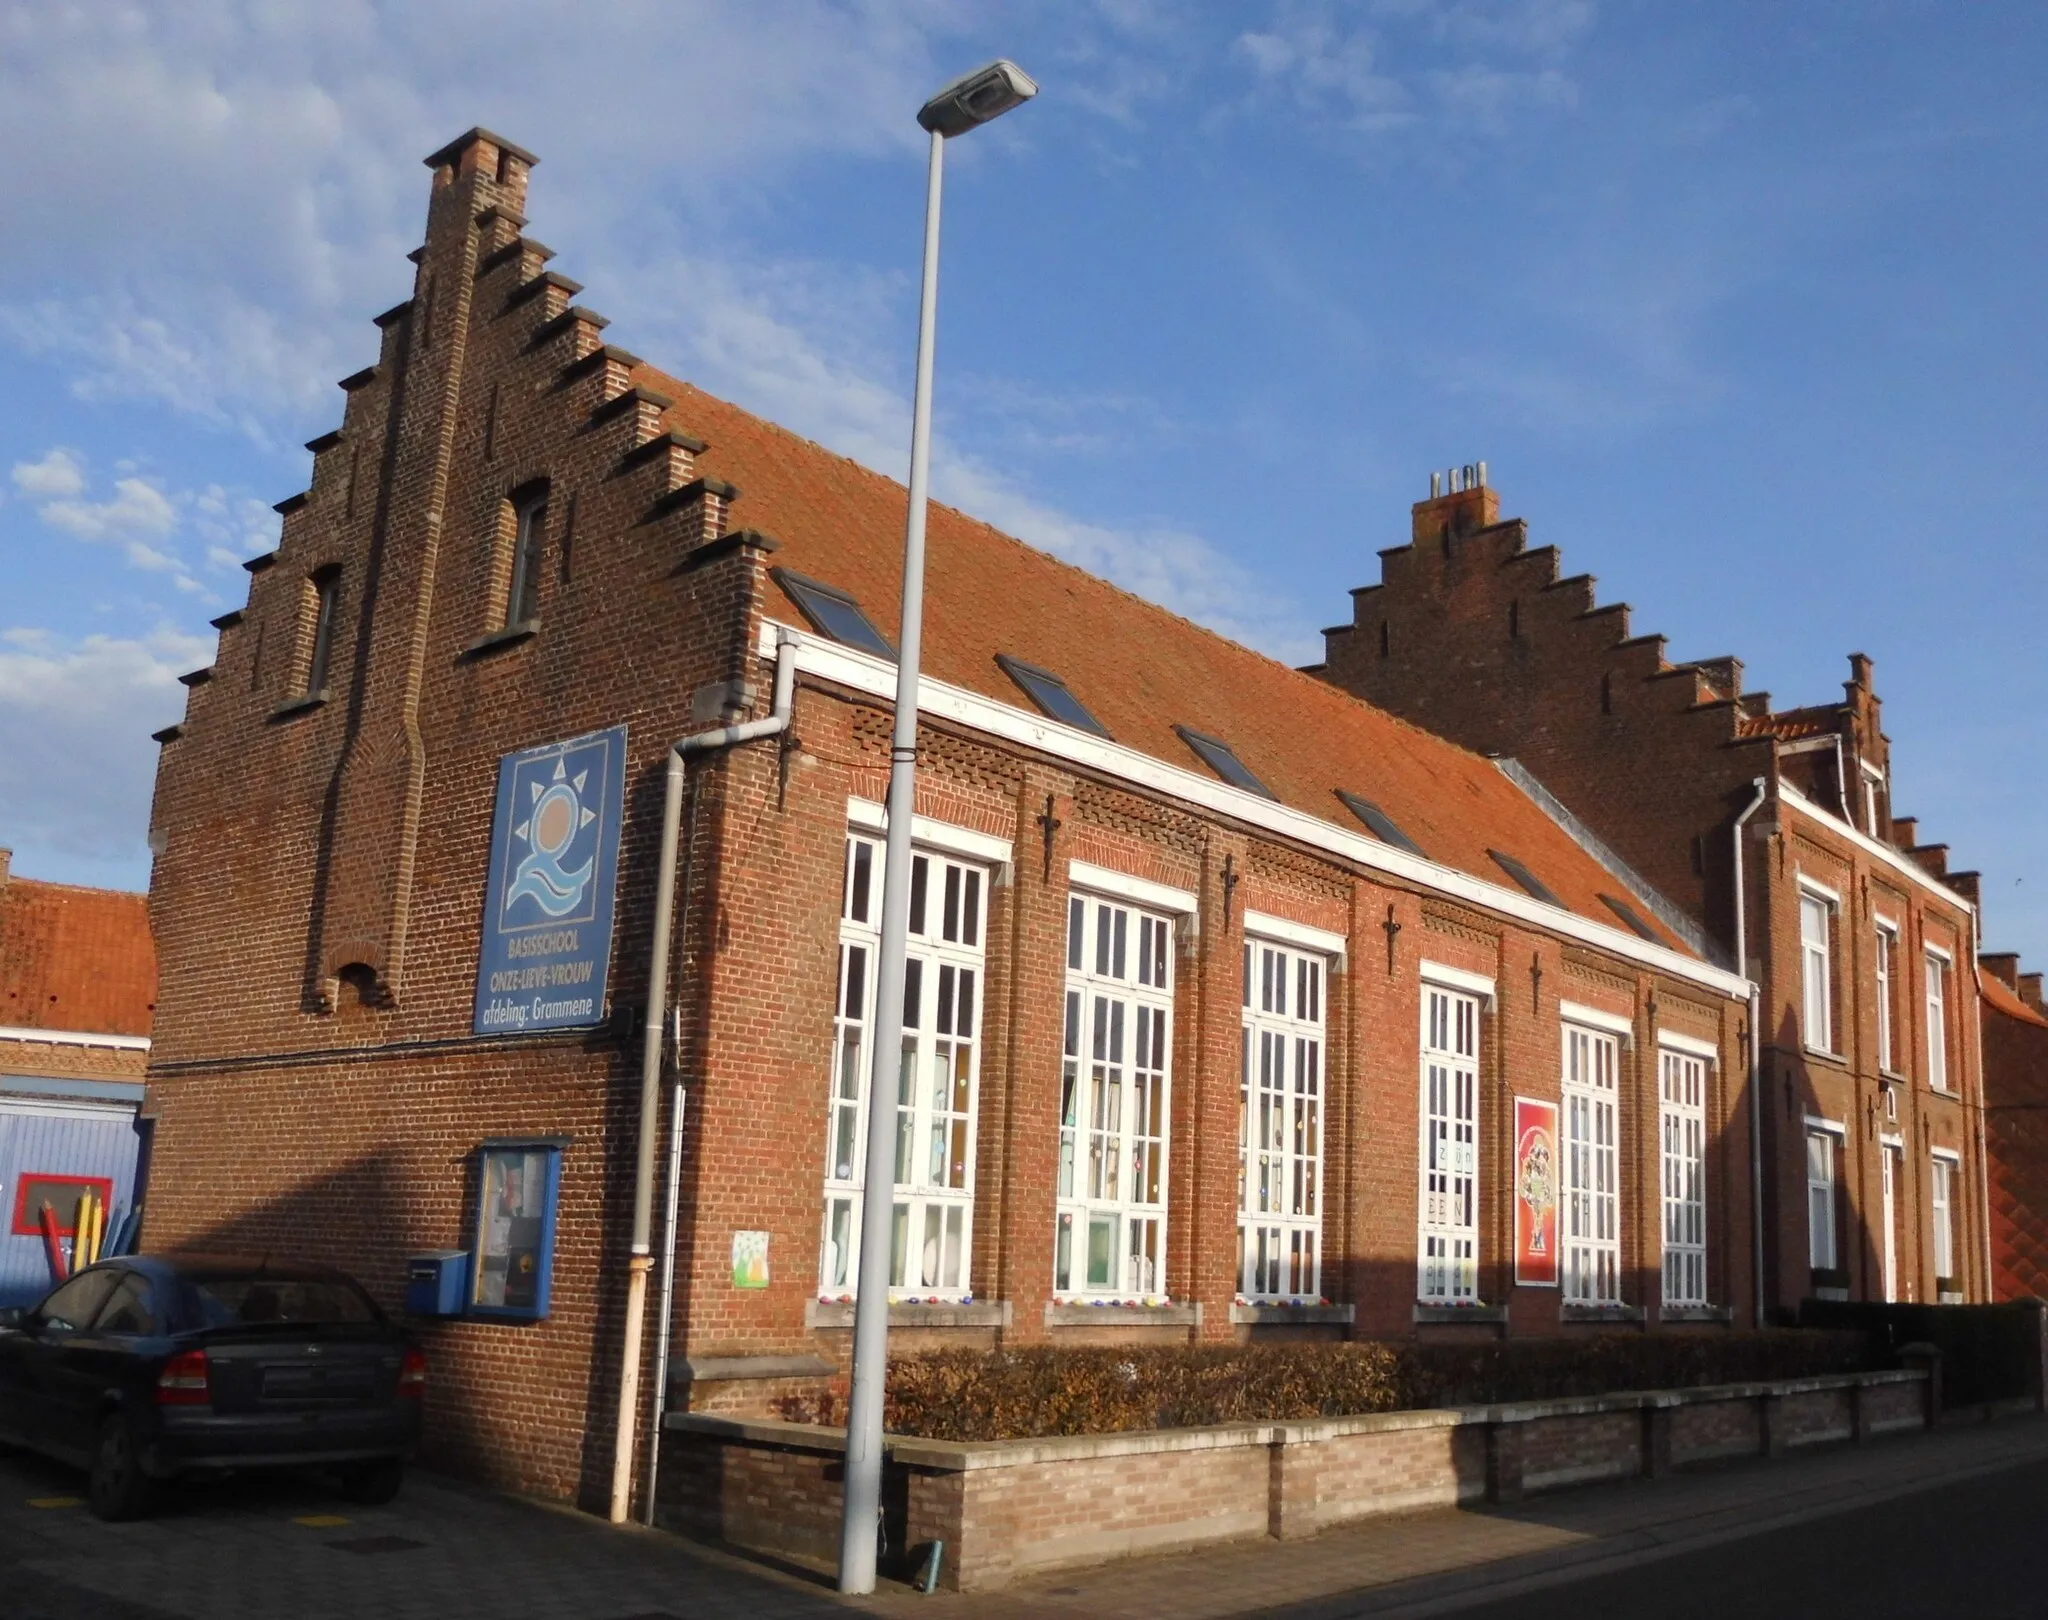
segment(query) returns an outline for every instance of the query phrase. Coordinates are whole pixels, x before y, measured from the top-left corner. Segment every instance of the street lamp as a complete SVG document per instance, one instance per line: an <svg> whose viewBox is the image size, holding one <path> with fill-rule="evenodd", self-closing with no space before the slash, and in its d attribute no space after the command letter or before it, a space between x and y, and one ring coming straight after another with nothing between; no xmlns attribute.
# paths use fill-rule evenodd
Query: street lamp
<svg viewBox="0 0 2048 1620"><path fill-rule="evenodd" d="M863 1595L874 1590L880 1509L894 1179L895 1091L900 1052L916 769L917 697L920 663L929 446L944 142L986 123L1036 95L1037 84L1008 60L999 60L944 87L918 111L918 122L929 134L929 164L897 683L894 713L880 945L871 1062L839 1577L840 1592Z"/></svg>

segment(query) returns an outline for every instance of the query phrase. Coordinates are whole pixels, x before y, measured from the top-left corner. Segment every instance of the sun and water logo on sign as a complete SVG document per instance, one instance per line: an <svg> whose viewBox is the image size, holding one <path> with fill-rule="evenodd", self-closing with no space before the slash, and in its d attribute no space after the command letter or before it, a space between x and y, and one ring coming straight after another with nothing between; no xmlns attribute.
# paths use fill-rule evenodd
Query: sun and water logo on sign
<svg viewBox="0 0 2048 1620"><path fill-rule="evenodd" d="M480 1035L594 1026L604 1021L623 799L626 734L624 726L506 756L501 762L473 1026Z"/></svg>

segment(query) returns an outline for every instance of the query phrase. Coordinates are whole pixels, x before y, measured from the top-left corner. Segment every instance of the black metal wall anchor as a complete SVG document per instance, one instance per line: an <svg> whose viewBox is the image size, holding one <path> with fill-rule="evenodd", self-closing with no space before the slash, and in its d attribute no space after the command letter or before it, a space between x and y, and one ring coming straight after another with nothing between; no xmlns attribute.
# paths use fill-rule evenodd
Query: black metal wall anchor
<svg viewBox="0 0 2048 1620"><path fill-rule="evenodd" d="M1226 854L1221 876L1223 895L1223 922L1226 929L1230 922L1233 894L1240 880L1236 868L1234 854Z"/></svg>
<svg viewBox="0 0 2048 1620"><path fill-rule="evenodd" d="M1046 797L1044 812L1035 819L1043 832L1044 860L1043 878L1046 883L1050 884L1055 836L1064 823L1053 813L1058 798L1050 792Z"/></svg>
<svg viewBox="0 0 2048 1620"><path fill-rule="evenodd" d="M1539 951L1532 953L1530 972L1532 980L1532 1012L1540 1014L1541 1008L1541 998L1540 987L1544 975Z"/></svg>
<svg viewBox="0 0 2048 1620"><path fill-rule="evenodd" d="M1394 973L1396 966L1396 945L1397 937L1403 926L1396 918L1396 906L1389 902L1386 919L1382 925L1387 937L1387 969L1390 976Z"/></svg>

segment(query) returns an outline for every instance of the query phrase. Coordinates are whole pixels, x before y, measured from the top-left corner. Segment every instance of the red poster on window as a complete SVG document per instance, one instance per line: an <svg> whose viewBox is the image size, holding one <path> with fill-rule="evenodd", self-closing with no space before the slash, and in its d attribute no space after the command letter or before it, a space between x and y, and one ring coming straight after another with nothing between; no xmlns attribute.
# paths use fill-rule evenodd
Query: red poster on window
<svg viewBox="0 0 2048 1620"><path fill-rule="evenodd" d="M1515 1129L1514 1182L1516 1283L1522 1286L1556 1286L1558 1282L1558 1205L1559 1169L1557 1135L1558 1104L1519 1097L1515 1098Z"/></svg>

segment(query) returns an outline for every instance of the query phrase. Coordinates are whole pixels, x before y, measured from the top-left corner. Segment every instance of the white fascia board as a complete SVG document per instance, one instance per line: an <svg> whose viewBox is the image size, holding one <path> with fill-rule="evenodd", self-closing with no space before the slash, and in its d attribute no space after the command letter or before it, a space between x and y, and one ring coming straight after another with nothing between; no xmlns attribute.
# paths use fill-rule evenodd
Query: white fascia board
<svg viewBox="0 0 2048 1620"><path fill-rule="evenodd" d="M1720 1057L1720 1049L1712 1042L1681 1033L1659 1028L1656 1041L1660 1047L1711 1061L1718 1062Z"/></svg>
<svg viewBox="0 0 2048 1620"><path fill-rule="evenodd" d="M1425 959L1419 963L1418 973L1423 981L1439 987L1482 997L1490 1002L1496 998L1496 982L1494 978Z"/></svg>
<svg viewBox="0 0 2048 1620"><path fill-rule="evenodd" d="M1362 832L1354 834L1308 813L977 693L921 677L918 702L922 712L1163 795L1495 913L1574 940L1743 1002L1749 997L1748 979L1634 934L1383 843ZM896 664L764 618L758 653L772 661L779 636L794 638L798 671L893 703L896 683Z"/></svg>
<svg viewBox="0 0 2048 1620"><path fill-rule="evenodd" d="M150 1038L101 1033L22 1027L0 1026L0 1040L137 1051L151 1050Z"/></svg>
<svg viewBox="0 0 2048 1620"><path fill-rule="evenodd" d="M1784 803L1850 841L1866 853L1935 896L1974 917L1977 909L1971 902L1895 850L1870 836L1808 798L1788 784L1780 783L1776 792Z"/></svg>
<svg viewBox="0 0 2048 1620"><path fill-rule="evenodd" d="M1013 857L1013 842L993 835L918 815L913 818L912 843L940 852L997 865L1008 865ZM880 834L886 831L887 816L884 804L851 796L846 809L850 826Z"/></svg>
<svg viewBox="0 0 2048 1620"><path fill-rule="evenodd" d="M70 1100L58 1101L36 1096L25 1096L10 1093L0 1098L0 1117L30 1115L46 1118L69 1119L105 1122L111 1115L133 1120L139 1105L133 1101L117 1100L94 1102Z"/></svg>
<svg viewBox="0 0 2048 1620"><path fill-rule="evenodd" d="M1629 1017L1580 1003L1561 1000L1559 1004L1560 1017L1564 1022L1614 1034L1626 1039L1632 1039L1634 1034L1633 1020Z"/></svg>
<svg viewBox="0 0 2048 1620"><path fill-rule="evenodd" d="M1269 914L1246 910L1243 915L1243 930L1248 935L1342 960L1347 955L1348 940L1344 935Z"/></svg>
<svg viewBox="0 0 2048 1620"><path fill-rule="evenodd" d="M1151 909L1171 914L1193 916L1199 909L1199 897L1196 892L1177 888L1148 879L1079 860L1070 860L1069 865L1070 886L1094 893L1128 900Z"/></svg>

